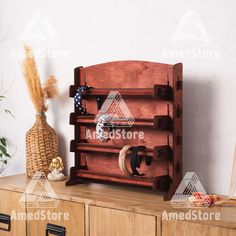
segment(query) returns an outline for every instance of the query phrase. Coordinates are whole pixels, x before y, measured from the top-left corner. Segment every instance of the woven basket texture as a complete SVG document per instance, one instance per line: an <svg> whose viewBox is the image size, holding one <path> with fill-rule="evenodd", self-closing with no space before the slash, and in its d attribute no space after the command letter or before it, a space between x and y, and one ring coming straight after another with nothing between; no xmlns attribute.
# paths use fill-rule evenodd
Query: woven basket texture
<svg viewBox="0 0 236 236"><path fill-rule="evenodd" d="M38 171L44 172L47 175L49 172L49 166L51 162L54 157L58 156L58 138L54 129L47 123L45 115L36 115L36 120L32 128L27 132L26 137L26 168L28 177L32 177Z"/></svg>

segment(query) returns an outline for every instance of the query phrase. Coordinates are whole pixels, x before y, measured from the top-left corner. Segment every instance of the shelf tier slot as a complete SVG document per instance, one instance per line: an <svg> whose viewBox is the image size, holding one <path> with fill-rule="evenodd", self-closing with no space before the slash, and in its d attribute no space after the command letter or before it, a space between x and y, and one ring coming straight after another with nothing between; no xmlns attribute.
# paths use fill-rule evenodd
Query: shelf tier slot
<svg viewBox="0 0 236 236"><path fill-rule="evenodd" d="M92 180L96 182L108 182L113 183L126 184L136 186L141 186L150 188L154 190L156 190L167 191L169 187L170 181L171 181L169 176L167 175L160 176L152 178L138 177L131 177L115 174L109 175L111 174L106 174L94 172L92 171L80 169L76 171L76 176L80 179L88 180Z"/></svg>
<svg viewBox="0 0 236 236"><path fill-rule="evenodd" d="M172 131L173 126L173 122L171 117L167 115L164 115L160 116L154 116L154 118L153 119L149 118L135 118L135 122L134 122L133 126L146 127L154 128L154 129L166 131ZM95 116L93 115L76 115L75 113L71 113L70 116L70 123L71 125L86 126L92 126L96 125L95 120ZM118 121L115 121L113 122L115 127L122 127L122 122Z"/></svg>
<svg viewBox="0 0 236 236"><path fill-rule="evenodd" d="M70 150L73 152L90 153L94 152L107 153L119 154L119 153L122 148L122 146L110 145L99 144L87 143L77 142L74 140L72 140L70 146ZM161 145L163 146L155 146L153 149L147 148L143 151L139 151L138 155L145 157L150 157L154 159L152 160L156 160L163 161L172 160L172 150L170 146L166 145Z"/></svg>
<svg viewBox="0 0 236 236"><path fill-rule="evenodd" d="M128 177L120 175L112 175L99 173L87 170L78 170L76 174L78 177L89 180L96 180L120 183L127 184L129 184L141 186L152 187L154 182L153 178L147 178L141 177L143 178L137 177Z"/></svg>
<svg viewBox="0 0 236 236"><path fill-rule="evenodd" d="M153 97L161 100L172 101L173 99L173 95L172 88L168 85L154 85L153 88L92 88L85 92L85 96L106 96L108 95L110 91L117 91L123 96L136 96ZM73 85L71 86L70 87L70 97L74 97L76 93L77 87Z"/></svg>

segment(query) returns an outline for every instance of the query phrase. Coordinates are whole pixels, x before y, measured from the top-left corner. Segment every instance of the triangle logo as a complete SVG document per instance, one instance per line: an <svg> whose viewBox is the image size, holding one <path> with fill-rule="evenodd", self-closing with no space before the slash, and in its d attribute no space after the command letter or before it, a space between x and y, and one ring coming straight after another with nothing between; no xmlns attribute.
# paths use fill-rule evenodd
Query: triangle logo
<svg viewBox="0 0 236 236"><path fill-rule="evenodd" d="M108 122L103 126L122 127L131 127L134 123L135 120L128 107L123 99L121 95L118 91L110 91L110 92L107 97L98 113L95 118L95 123L98 123L99 118L104 115L109 116L109 122Z"/></svg>
<svg viewBox="0 0 236 236"><path fill-rule="evenodd" d="M204 25L196 13L192 10L187 10L183 17L182 18L177 25L171 38L171 41L173 45L180 46L206 46L210 43L210 38L205 26Z"/></svg>
<svg viewBox="0 0 236 236"><path fill-rule="evenodd" d="M43 10L39 10L35 11L32 17L26 26L20 38L20 40L32 46L51 46L56 44L58 40L58 37L56 32L50 21Z"/></svg>
<svg viewBox="0 0 236 236"><path fill-rule="evenodd" d="M25 207L30 208L55 208L57 207L59 203L59 199L43 172L36 172L32 179L27 186L19 201L21 206L25 208Z"/></svg>
<svg viewBox="0 0 236 236"><path fill-rule="evenodd" d="M195 172L187 172L181 182L172 198L170 202L174 208L190 208L203 207L207 207L210 205L211 201L210 197L208 197L204 188L197 176ZM194 202L190 201L191 197L194 197Z"/></svg>

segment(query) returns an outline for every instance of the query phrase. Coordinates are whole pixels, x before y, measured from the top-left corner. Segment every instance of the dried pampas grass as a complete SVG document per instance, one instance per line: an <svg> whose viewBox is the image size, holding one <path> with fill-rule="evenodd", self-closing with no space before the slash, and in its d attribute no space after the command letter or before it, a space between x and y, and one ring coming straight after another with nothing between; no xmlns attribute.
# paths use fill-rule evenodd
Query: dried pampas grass
<svg viewBox="0 0 236 236"><path fill-rule="evenodd" d="M25 46L25 50L26 56L25 60L23 64L24 74L25 79L28 90L30 96L36 111L39 113L46 111L46 107L45 106L43 93L37 69L36 64L32 51L29 47Z"/></svg>
<svg viewBox="0 0 236 236"><path fill-rule="evenodd" d="M25 52L26 56L23 65L24 76L28 90L30 96L33 104L37 113L43 113L47 111L47 107L46 103L47 99L51 99L55 97L57 94L57 90L56 83L57 81L54 76L50 76L46 82L44 88L42 88L37 68L36 64L31 48L27 46L25 46Z"/></svg>
<svg viewBox="0 0 236 236"><path fill-rule="evenodd" d="M45 98L50 99L51 99L57 96L58 92L57 87L57 81L55 77L54 76L50 76L46 81L44 85L43 91L44 95Z"/></svg>

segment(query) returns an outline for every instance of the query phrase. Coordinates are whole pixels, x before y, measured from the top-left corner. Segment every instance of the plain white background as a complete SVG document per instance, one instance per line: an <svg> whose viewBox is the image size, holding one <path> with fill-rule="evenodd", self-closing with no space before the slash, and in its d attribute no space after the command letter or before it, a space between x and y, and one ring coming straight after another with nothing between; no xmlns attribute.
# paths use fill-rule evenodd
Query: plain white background
<svg viewBox="0 0 236 236"><path fill-rule="evenodd" d="M16 53L20 52L26 39L41 30L41 35L36 35L36 43L32 45L34 50L40 48L37 41L37 37L41 39L50 50L68 55L49 58L37 57L38 66L42 82L52 73L58 78L60 97L51 103L48 113L48 121L56 130L60 137L60 154L64 160L67 171L73 164L73 154L69 152L69 142L73 137L73 130L69 123L69 115L73 106L73 101L68 96L69 85L73 83L73 69L81 65L86 66L116 60L143 60L170 63L182 62L184 66L184 137L183 170L196 172L208 192L222 194L228 194L236 134L236 113L235 104L236 96L235 92L236 86L235 58L236 52L236 4L234 0L219 1L207 0L203 1L183 0L178 1L136 0L117 0L83 1L73 0L67 1L49 0L0 0L0 65L2 90L7 89L7 99L4 104L15 116L15 120L1 113L0 124L0 134L7 136L11 144L11 150L16 152L7 171L7 175L25 172L25 133L34 124L34 110L26 90L20 65L22 60ZM200 45L193 45L194 38L177 46L174 36L181 39L186 34L200 39ZM219 56L186 55L189 50L198 49L202 52L216 52ZM177 32L182 24L186 24L182 35ZM43 35L41 27L46 27L46 40L41 37ZM38 19L44 22L43 26L37 26ZM191 22L189 15L193 14L195 21ZM170 53L177 52L174 56Z"/></svg>

